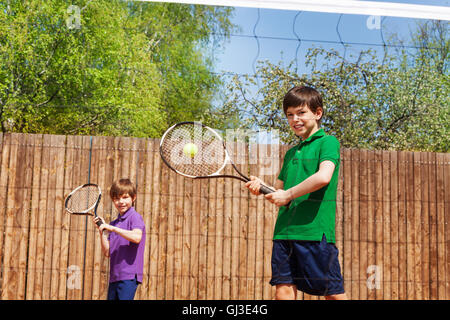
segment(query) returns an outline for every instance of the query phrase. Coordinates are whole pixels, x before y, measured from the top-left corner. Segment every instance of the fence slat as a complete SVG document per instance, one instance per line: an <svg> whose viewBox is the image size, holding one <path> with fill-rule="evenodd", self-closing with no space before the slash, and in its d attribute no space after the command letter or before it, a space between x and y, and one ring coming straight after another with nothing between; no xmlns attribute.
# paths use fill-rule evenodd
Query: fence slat
<svg viewBox="0 0 450 320"><path fill-rule="evenodd" d="M35 284L38 272L37 259L36 260L37 250L39 217L41 216L39 213L39 206L40 198L39 200L41 177L41 164L43 148L43 139L42 135L33 135L33 141L30 147L33 153L33 174L31 190L32 195L30 217L30 228L28 254L27 260L28 264L28 270L32 271L29 272L27 278L26 299L32 300L34 299L38 299L39 295L37 290L38 286ZM63 247L65 244L63 241L62 243ZM63 295L64 299L65 295Z"/></svg>
<svg viewBox="0 0 450 320"><path fill-rule="evenodd" d="M12 133L11 136L11 145L9 163L8 195L6 201L6 214L5 229L4 250L3 269L2 296L7 299L25 299L26 259L28 236L29 210L31 191L29 187L31 184L31 178L32 154L26 151L26 146L30 141L30 136ZM20 143L22 138L24 142Z"/></svg>
<svg viewBox="0 0 450 320"><path fill-rule="evenodd" d="M412 156L413 162L413 207L414 227L413 232L415 236L414 243L414 285L415 299L419 300L423 299L423 295L422 291L423 287L422 271L421 267L422 251L422 226L423 228L422 219L422 196L421 189L422 185L421 180L420 152L413 152Z"/></svg>
<svg viewBox="0 0 450 320"><path fill-rule="evenodd" d="M231 259L232 237L232 208L233 198L232 199L233 181L227 178L224 181L224 216L223 259L223 274L222 278L223 283L222 288L222 299L227 300L231 299ZM233 174L231 169L228 165L225 169L225 174Z"/></svg>
<svg viewBox="0 0 450 320"><path fill-rule="evenodd" d="M199 228L198 226L199 234L198 261L198 294L197 299L205 300L207 296L207 269L208 247L208 218L209 202L208 204L209 196L209 189L208 187L209 181L205 180L201 180L200 184L199 203L198 201L199 208L197 209L199 212Z"/></svg>
<svg viewBox="0 0 450 320"><path fill-rule="evenodd" d="M381 193L382 219L384 221L380 225L382 229L381 232L384 240L380 242L383 261L383 266L381 271L383 294L380 299L392 300L392 277L391 279L392 268L391 264L393 258L391 250L392 250L393 244L391 233L391 203L390 199L391 191L391 183L390 176L391 178L390 166L392 165L390 157L390 152L386 151L382 151L381 168L382 166L382 188Z"/></svg>
<svg viewBox="0 0 450 320"><path fill-rule="evenodd" d="M266 274L264 271L265 258L264 253L265 242L264 233L265 213L264 208L265 202L260 199L262 197L257 197L256 200L256 255L255 269L256 281L255 287L256 299L264 299L267 291L264 276ZM256 168L256 172L255 177L260 175L261 158L260 160L258 156ZM255 150L259 153L259 146L256 146Z"/></svg>
<svg viewBox="0 0 450 320"><path fill-rule="evenodd" d="M240 297L238 295L239 285L239 277L238 272L239 262L239 221L241 205L241 201L240 197L242 184L239 180L235 179L231 179L228 183L232 184L232 190L230 195L232 204L231 207L231 265L230 269L231 275L231 286L230 299L236 300ZM238 150L238 143L233 141L234 150ZM235 174L234 172L231 174Z"/></svg>
<svg viewBox="0 0 450 320"><path fill-rule="evenodd" d="M65 288L65 274L67 269L65 256L67 255L66 248L61 246L63 234L67 232L63 228L65 220L63 215L64 205L64 196L63 192L64 180L64 167L66 136L52 136L51 139L50 160L52 165L49 182L49 187L47 195L48 199L51 200L48 205L53 212L53 241L51 267L51 285L50 298L56 300L60 298L60 288Z"/></svg>
<svg viewBox="0 0 450 320"><path fill-rule="evenodd" d="M450 298L450 274L449 276L450 270L450 232L449 228L450 220L450 196L448 191L450 188L450 171L448 167L450 163L450 156L447 152L446 154L442 154L442 158L443 162L442 165L444 169L444 190L448 190L447 191L444 196L444 212L445 216L444 227L445 232L444 237L445 246L444 250L446 254L445 277L445 281L446 295L442 298L449 300Z"/></svg>
<svg viewBox="0 0 450 320"><path fill-rule="evenodd" d="M1 140L0 149L1 153L0 162L0 204L5 204L7 200L8 190L7 182L9 173L8 166L9 162L10 140L10 134L6 134L0 133L0 142ZM0 208L0 263L4 264L3 263L4 251L4 238L5 218L6 214L7 206L3 205ZM2 277L0 280L0 297L4 298L3 297L5 293L3 289L3 283L4 281Z"/></svg>
<svg viewBox="0 0 450 320"><path fill-rule="evenodd" d="M238 292L238 299L242 300L247 299L248 285L247 270L248 262L248 258L247 254L248 250L248 236L249 238L248 229L248 192L241 182L238 196L240 200L239 216L238 221L239 228L237 236L238 238L239 253L238 274L238 283L239 287ZM237 142L239 152L237 160L241 171L247 174L248 170L248 144L241 142Z"/></svg>
<svg viewBox="0 0 450 320"><path fill-rule="evenodd" d="M343 186L343 249L343 255L342 273L344 280L344 288L347 292L347 296L351 299L352 289L352 268L353 264L352 255L352 193L351 185L352 185L351 149L343 149L342 152L343 156L341 161L342 171L340 182Z"/></svg>
<svg viewBox="0 0 450 320"><path fill-rule="evenodd" d="M437 276L438 286L438 293L439 299L450 299L448 284L448 276L449 270L446 261L448 257L448 251L446 255L446 240L448 240L448 223L446 226L446 222L449 223L448 219L446 221L445 200L448 204L448 189L446 189L446 185L448 186L448 165L448 156L447 159L447 166L445 163L446 158L444 154L440 153L436 154L437 176L436 186L437 204L437 250L438 272ZM448 212L446 217L448 218Z"/></svg>
<svg viewBox="0 0 450 320"><path fill-rule="evenodd" d="M407 231L406 235L407 243L407 266L406 270L407 276L407 300L415 299L416 295L415 288L415 262L414 260L416 252L415 244L417 240L417 235L415 232L414 207L414 163L413 152L406 152L406 167L407 173L406 182L406 221Z"/></svg>
<svg viewBox="0 0 450 320"><path fill-rule="evenodd" d="M342 275L344 271L343 269L344 265L344 229L344 202L343 204L344 198L343 181L341 178L338 182L336 200L336 216L335 220L336 224L335 228L336 232L336 241L335 245L339 251L338 258L341 268ZM344 155L343 150L340 150L340 156L339 175L340 178L344 173L343 163L343 159Z"/></svg>
<svg viewBox="0 0 450 320"><path fill-rule="evenodd" d="M168 176L168 184L167 207L167 220L166 252L165 285L166 286L165 293L165 299L173 300L174 294L174 267L175 241L175 232L174 228L175 220L175 204L177 196L176 193L176 188L177 174L171 170Z"/></svg>
<svg viewBox="0 0 450 320"><path fill-rule="evenodd" d="M385 204L386 210L389 210L389 216L390 222L389 227L386 231L388 232L391 239L391 243L390 247L391 255L389 261L389 268L383 273L388 274L388 280L392 289L388 291L388 295L385 299L399 300L399 294L398 276L399 272L399 248L398 217L398 169L397 152L389 152L389 163L385 162L389 176L385 179L389 179L390 185L389 195L384 199L388 202Z"/></svg>
<svg viewBox="0 0 450 320"><path fill-rule="evenodd" d="M399 239L399 282L399 299L403 300L407 299L407 227L407 210L406 203L407 195L406 197L407 174L406 168L407 170L406 162L407 164L406 152L398 152L398 169L399 175L398 186L398 215L399 227L398 231Z"/></svg>
<svg viewBox="0 0 450 320"><path fill-rule="evenodd" d="M165 283L166 273L165 273L167 262L167 223L169 187L168 183L170 174L169 169L163 165L161 173L161 199L159 208L159 212L155 213L159 216L158 227L158 242L159 246L158 251L158 258L156 262L158 264L157 271L157 282L156 289L157 299L164 299L166 295L166 288Z"/></svg>
<svg viewBox="0 0 450 320"><path fill-rule="evenodd" d="M390 296L385 299L399 300L399 285L398 281L399 277L399 255L399 243L401 239L399 235L399 221L398 214L399 206L398 187L399 183L398 178L398 156L397 152L390 152L390 163L386 165L389 169L390 189L389 196L385 199L389 201L390 223L389 233L391 238L391 245L390 247L391 251L390 268L384 273L389 273L391 285Z"/></svg>
<svg viewBox="0 0 450 320"><path fill-rule="evenodd" d="M366 242L367 254L366 260L362 259L363 261L361 270L360 289L361 299L375 300L375 289L371 287L375 284L375 279L369 279L369 276L373 276L377 267L375 257L375 253L376 237L375 232L376 218L375 214L376 208L376 166L375 151L368 150L365 164L367 167L367 193L365 199L360 199L362 203L367 202L367 212L360 211L360 217L366 215L365 219L361 220L366 224L367 236L365 239ZM364 255L364 242L363 244L363 247L360 251L363 258Z"/></svg>
<svg viewBox="0 0 450 320"><path fill-rule="evenodd" d="M429 267L430 263L429 248L430 239L429 234L429 196L428 192L429 188L429 153L417 153L417 158L420 163L416 165L420 168L420 179L418 179L419 184L417 187L417 192L420 193L421 201L421 213L420 222L421 226L420 230L421 234L421 248L422 254L419 263L422 279L421 285L422 287L422 299L429 300L430 298L430 290Z"/></svg>
<svg viewBox="0 0 450 320"><path fill-rule="evenodd" d="M266 200L265 200L264 196L259 196L258 200L262 205L262 211L259 212L263 218L263 232L262 236L263 247L262 258L260 255L257 259L263 259L263 275L262 279L263 283L263 299L271 299L273 296L273 288L269 283L271 276L271 256L273 244L274 217L278 214L278 207ZM268 149L270 155L270 145L259 144L258 147L259 151L258 155L259 163L259 171L265 172L267 167L271 173L273 170L272 166L275 162L265 160L268 158L267 151ZM258 176L262 176L266 183L270 185L272 181L272 175L264 175L261 172Z"/></svg>
<svg viewBox="0 0 450 320"><path fill-rule="evenodd" d="M430 170L428 175L429 185L429 213L430 235L429 247L430 261L430 275L430 299L435 300L439 298L438 293L438 263L439 265L438 256L438 244L437 240L438 236L437 229L437 202L436 181L437 169L436 161L437 161L435 152L429 155L430 166Z"/></svg>
<svg viewBox="0 0 450 320"><path fill-rule="evenodd" d="M214 297L215 286L216 282L215 275L215 267L216 265L215 260L217 255L216 250L217 250L216 245L217 229L216 231L217 223L216 225L217 203L217 187L218 179L212 179L209 183L208 197L207 216L207 245L206 243L207 251L207 255L206 282L206 293L205 297Z"/></svg>
<svg viewBox="0 0 450 320"><path fill-rule="evenodd" d="M221 178L216 180L216 201L215 222L216 226L215 228L216 232L215 245L215 270L214 272L215 282L213 299L222 299L223 279L223 266L224 262L223 258L223 254L224 246L223 248L224 230L224 219L225 214L224 207L224 191L225 179Z"/></svg>
<svg viewBox="0 0 450 320"><path fill-rule="evenodd" d="M151 242L150 241L151 212L152 190L152 182L153 160L152 139L139 139L138 152L139 152L138 159L138 171L137 176L139 180L136 182L137 186L137 199L136 210L142 215L146 229L146 235L144 257L144 261L150 261ZM150 283L149 274L149 265L148 263L144 265L143 276L143 282L138 288L135 298L138 299L146 299L148 292Z"/></svg>
<svg viewBox="0 0 450 320"><path fill-rule="evenodd" d="M151 299L156 299L157 297L158 273L159 239L159 220L161 197L161 163L159 155L157 152L158 143L154 140L151 146L152 150L152 159L154 160L151 184L152 182L152 191L151 222L149 230L150 234L150 239L149 282L149 288L148 297Z"/></svg>
<svg viewBox="0 0 450 320"><path fill-rule="evenodd" d="M105 299L106 295L104 273L102 266L103 254L101 248L100 239L96 227L92 221L92 217L88 217L88 223L87 227L89 236L88 241L91 247L92 257L90 258L92 271L91 272L92 283L90 295L92 300L97 300L101 298ZM99 185L102 191L102 198L97 210L97 215L104 218L104 202L110 202L105 180L106 163L107 159L106 155L107 149L106 145L107 141L104 137L94 137L92 144L91 171L90 182Z"/></svg>
<svg viewBox="0 0 450 320"><path fill-rule="evenodd" d="M360 171L359 180L359 187L360 185L359 198L357 204L359 203L359 210L358 214L359 222L359 239L354 239L355 242L360 242L355 245L359 247L359 260L359 271L359 275L357 279L357 284L359 287L359 295L357 299L363 300L367 300L367 288L366 284L367 274L367 269L368 265L367 261L369 253L369 224L371 212L370 213L371 203L369 200L369 188L371 179L369 179L369 171L368 150L358 151L360 155L359 158L360 162L359 173Z"/></svg>

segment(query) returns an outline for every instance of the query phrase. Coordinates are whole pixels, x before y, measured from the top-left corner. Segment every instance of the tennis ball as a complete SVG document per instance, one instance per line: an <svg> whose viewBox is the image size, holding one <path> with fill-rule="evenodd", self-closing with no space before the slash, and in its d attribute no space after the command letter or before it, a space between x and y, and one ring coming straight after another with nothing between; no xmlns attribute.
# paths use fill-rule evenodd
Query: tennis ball
<svg viewBox="0 0 450 320"><path fill-rule="evenodd" d="M185 145L183 149L184 154L193 158L196 154L198 151L198 146L192 143L189 143Z"/></svg>

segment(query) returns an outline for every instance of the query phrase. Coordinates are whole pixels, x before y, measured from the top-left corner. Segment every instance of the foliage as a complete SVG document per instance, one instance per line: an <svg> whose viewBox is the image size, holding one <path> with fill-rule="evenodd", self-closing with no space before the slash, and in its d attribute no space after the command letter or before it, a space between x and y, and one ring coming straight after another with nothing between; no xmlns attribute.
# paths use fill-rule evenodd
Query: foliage
<svg viewBox="0 0 450 320"><path fill-rule="evenodd" d="M235 77L229 88L230 94L224 111L239 115L246 127L268 130L275 129L280 130L282 142L293 143L299 139L291 133L281 107L283 96L294 85L304 84L315 87L323 94L325 108L325 117L322 125L327 133L337 136L343 147L394 150L415 150L449 152L450 145L449 123L450 123L448 62L449 46L448 30L439 23L422 25L421 31L413 36L419 49L409 50L404 47L398 52L385 54L382 60L371 50L361 51L357 56L342 57L338 51L319 48L310 49L306 58L306 63L313 71L308 74L298 75L293 71L292 64L285 67L267 62L260 62L256 76ZM252 95L249 89L257 83L261 82L257 93Z"/></svg>
<svg viewBox="0 0 450 320"><path fill-rule="evenodd" d="M168 124L183 121L201 120L206 122L210 119L211 103L221 84L220 78L211 72L214 61L200 48L205 47L212 41L216 51L220 49L221 41L227 38L234 28L229 19L232 12L231 7L193 6L166 3L156 6L152 6L153 10L144 10L149 4L136 3L132 4L132 12L139 16L138 26L149 37L152 48L152 60L157 64L162 77L161 87L163 91L162 105L168 117Z"/></svg>
<svg viewBox="0 0 450 320"><path fill-rule="evenodd" d="M225 38L233 28L229 20L231 13L229 8L212 9L208 7L121 1L75 1L71 3L61 0L44 1L40 0L22 1L0 2L0 120L2 131L38 133L112 135L147 137L157 137L173 122L209 114L212 96L220 82L210 71L213 62L205 58L204 46L210 39L209 34L215 30Z"/></svg>

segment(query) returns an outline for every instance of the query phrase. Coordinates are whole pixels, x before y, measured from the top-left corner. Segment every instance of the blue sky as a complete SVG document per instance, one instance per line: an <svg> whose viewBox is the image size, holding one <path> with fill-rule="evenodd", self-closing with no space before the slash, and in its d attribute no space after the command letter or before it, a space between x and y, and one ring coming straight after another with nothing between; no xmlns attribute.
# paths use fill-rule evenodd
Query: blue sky
<svg viewBox="0 0 450 320"><path fill-rule="evenodd" d="M274 63L280 62L287 64L296 58L300 73L304 62L304 58L307 48L314 46L321 46L325 48L343 49L336 28L338 28L342 41L352 43L351 48L347 50L347 54L370 47L379 49L383 44L383 38L388 41L389 34L396 33L408 43L408 38L410 30L418 19L387 17L382 18L382 29L369 29L366 24L369 16L312 12L300 12L295 11L247 8L236 7L233 22L241 27L241 31L234 34L221 51L214 51L214 55L217 59L216 72L229 72L241 74L252 74L255 62L261 60L269 60ZM415 4L445 6L449 6L449 0L392 0L388 1L378 0L378 2L391 2ZM353 43L362 43L370 45L358 45ZM299 45L298 37L303 40ZM254 37L255 33L259 40Z"/></svg>

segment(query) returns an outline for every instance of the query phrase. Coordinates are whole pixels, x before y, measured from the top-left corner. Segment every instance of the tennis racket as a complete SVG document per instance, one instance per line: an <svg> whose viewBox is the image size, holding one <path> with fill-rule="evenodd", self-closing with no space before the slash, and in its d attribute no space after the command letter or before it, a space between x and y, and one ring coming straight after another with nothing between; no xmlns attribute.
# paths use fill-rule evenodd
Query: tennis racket
<svg viewBox="0 0 450 320"><path fill-rule="evenodd" d="M66 197L65 202L65 209L70 213L76 215L93 215L97 218L97 208L100 202L101 198L101 190L99 186L95 184L88 183L77 187ZM97 222L98 227L103 223L99 220Z"/></svg>
<svg viewBox="0 0 450 320"><path fill-rule="evenodd" d="M225 143L219 134L213 129L201 123L195 122L182 122L174 125L167 130L161 139L159 152L163 161L170 169L183 176L194 179L211 178L232 178L247 182L251 180L238 169L231 159L227 150ZM222 174L223 170L227 164L231 165L234 170L240 176L234 175ZM267 194L274 192L275 190L262 184L260 188L260 193Z"/></svg>

